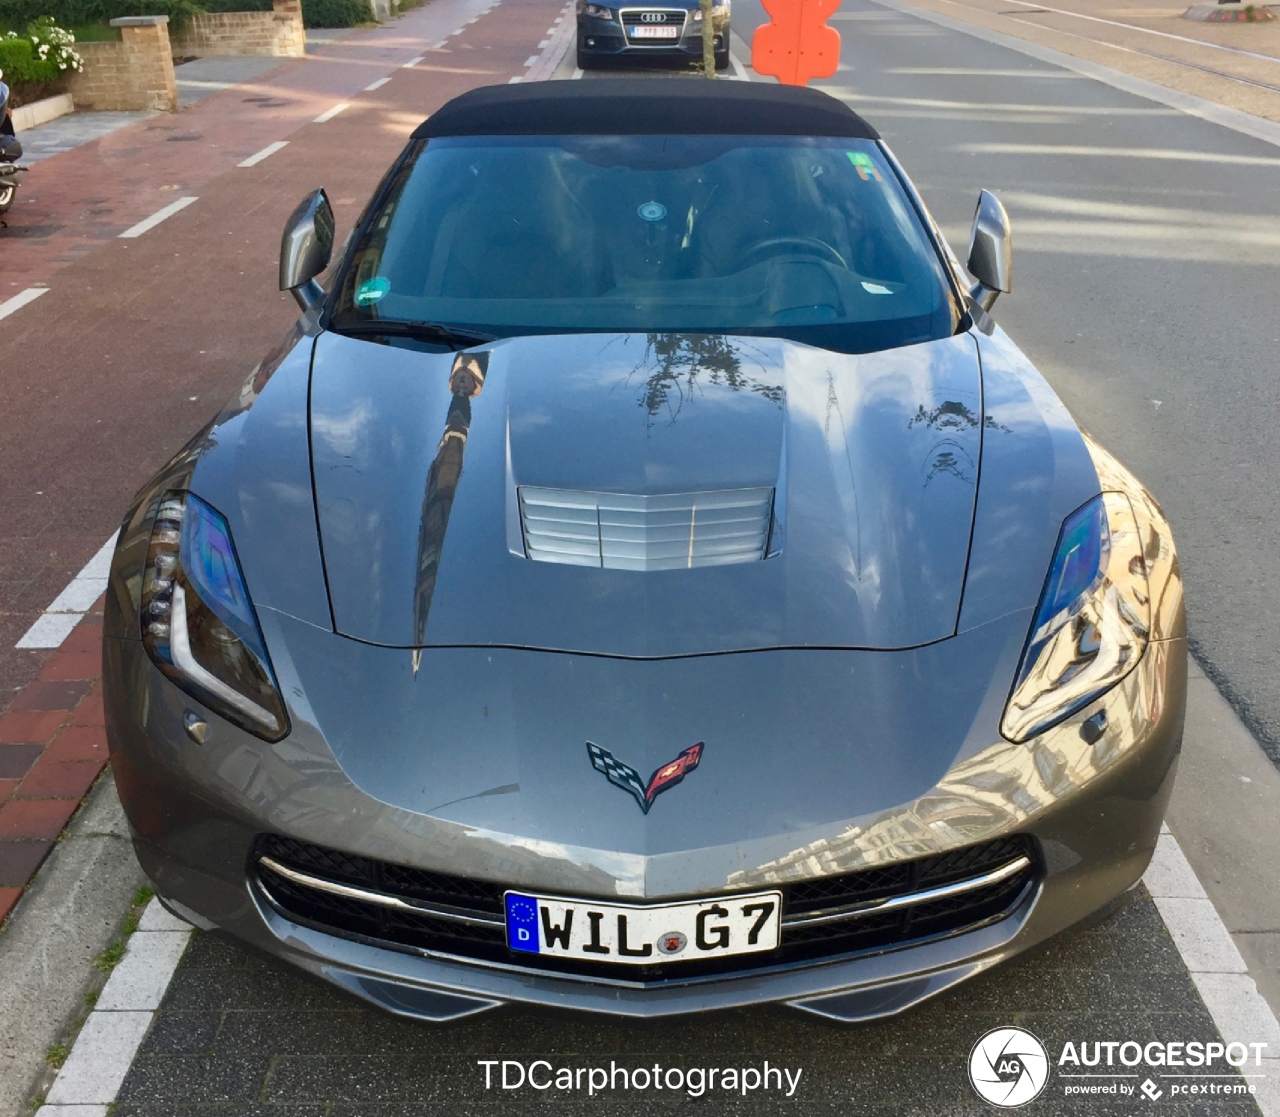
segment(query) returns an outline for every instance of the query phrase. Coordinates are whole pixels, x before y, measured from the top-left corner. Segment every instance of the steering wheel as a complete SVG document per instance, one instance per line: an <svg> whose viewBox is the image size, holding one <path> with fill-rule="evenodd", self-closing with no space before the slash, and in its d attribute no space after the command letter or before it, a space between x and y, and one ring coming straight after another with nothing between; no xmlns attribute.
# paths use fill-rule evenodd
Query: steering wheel
<svg viewBox="0 0 1280 1117"><path fill-rule="evenodd" d="M758 241L747 249L739 258L740 271L753 265L758 259L776 255L796 253L818 256L847 270L847 263L837 250L827 243L817 238L799 235L782 235Z"/></svg>

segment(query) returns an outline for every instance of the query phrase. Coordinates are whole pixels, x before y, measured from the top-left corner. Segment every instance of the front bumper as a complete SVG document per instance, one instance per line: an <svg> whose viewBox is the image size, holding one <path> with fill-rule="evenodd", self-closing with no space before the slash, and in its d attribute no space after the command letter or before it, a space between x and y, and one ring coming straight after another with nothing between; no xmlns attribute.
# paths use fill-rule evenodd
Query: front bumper
<svg viewBox="0 0 1280 1117"><path fill-rule="evenodd" d="M305 795L280 796L282 781L302 781L325 760L300 732L273 746L220 727L218 747L203 746L196 763L180 723L185 709L199 708L153 669L139 643L115 639L107 641L105 686L113 767L143 869L175 912L203 927L222 929L392 1012L434 1021L455 1018L514 1001L637 1017L653 1017L774 1002L845 1021L868 1020L902 1011L1053 936L1099 910L1135 884L1150 860L1173 781L1185 703L1186 649L1182 639L1152 643L1137 670L1090 707L1024 746L1000 742L958 761L928 793L799 850L787 862L752 867L742 885L813 878L848 870L853 858L872 865L876 848L933 853L1020 833L1034 839L1043 863L1040 880L1005 918L947 937L803 963L644 986L632 982L531 971L518 965L475 961L332 934L292 920L270 904L247 871L254 842L263 831L295 832L306 841L329 829L317 811L368 812L368 848L349 851L377 855L392 847L423 849L410 814L370 800L352 784L335 800L325 777L314 784L328 788L302 811ZM1081 734L1081 724L1105 709L1109 730L1092 745ZM292 818L260 809L265 801L291 803Z"/></svg>

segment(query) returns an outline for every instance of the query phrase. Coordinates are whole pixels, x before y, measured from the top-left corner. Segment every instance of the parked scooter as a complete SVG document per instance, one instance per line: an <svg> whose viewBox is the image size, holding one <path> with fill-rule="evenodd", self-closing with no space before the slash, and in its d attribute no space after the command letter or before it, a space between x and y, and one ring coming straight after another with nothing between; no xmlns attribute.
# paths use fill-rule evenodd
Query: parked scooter
<svg viewBox="0 0 1280 1117"><path fill-rule="evenodd" d="M3 216L12 205L19 182L19 176L26 169L17 165L17 160L21 157L23 149L16 137L10 106L10 90L3 80L3 71L0 71L0 226L5 226Z"/></svg>

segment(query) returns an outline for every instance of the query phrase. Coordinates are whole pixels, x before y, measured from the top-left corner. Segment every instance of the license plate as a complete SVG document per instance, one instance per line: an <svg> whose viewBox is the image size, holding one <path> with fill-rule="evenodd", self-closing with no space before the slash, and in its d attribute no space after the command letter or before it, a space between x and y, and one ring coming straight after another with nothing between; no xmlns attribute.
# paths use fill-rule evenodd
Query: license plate
<svg viewBox="0 0 1280 1117"><path fill-rule="evenodd" d="M636 39L678 39L680 29L675 26L660 26L631 26L631 38Z"/></svg>
<svg viewBox="0 0 1280 1117"><path fill-rule="evenodd" d="M775 891L705 900L653 905L623 905L505 892L507 939L511 950L567 958L635 965L648 965L776 950L779 941L781 893Z"/></svg>

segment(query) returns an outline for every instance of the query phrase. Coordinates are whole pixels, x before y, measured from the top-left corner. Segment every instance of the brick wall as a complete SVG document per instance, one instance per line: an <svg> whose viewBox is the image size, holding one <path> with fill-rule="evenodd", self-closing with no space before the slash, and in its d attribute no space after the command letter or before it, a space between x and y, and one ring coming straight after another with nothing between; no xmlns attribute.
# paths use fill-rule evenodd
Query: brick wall
<svg viewBox="0 0 1280 1117"><path fill-rule="evenodd" d="M189 18L180 33L174 36L173 48L180 55L208 56L221 55L245 55L297 57L305 55L305 41L300 0L273 0L273 12L241 12L207 13Z"/></svg>
<svg viewBox="0 0 1280 1117"><path fill-rule="evenodd" d="M112 20L111 24L120 28L122 37L120 42L83 42L75 45L84 62L83 71L72 76L69 90L78 108L101 111L174 111L177 106L177 93L166 16L145 16Z"/></svg>

